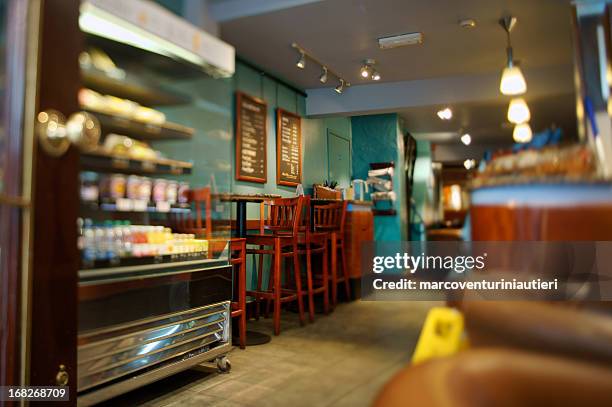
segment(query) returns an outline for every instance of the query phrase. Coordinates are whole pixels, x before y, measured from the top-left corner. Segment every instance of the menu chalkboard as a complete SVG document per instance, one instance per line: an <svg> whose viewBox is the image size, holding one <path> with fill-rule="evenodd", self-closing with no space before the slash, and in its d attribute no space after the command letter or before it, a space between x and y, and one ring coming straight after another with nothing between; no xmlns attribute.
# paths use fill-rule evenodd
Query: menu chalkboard
<svg viewBox="0 0 612 407"><path fill-rule="evenodd" d="M301 183L302 173L301 122L301 117L292 113L279 108L277 111L277 173L276 177L278 185L295 186Z"/></svg>
<svg viewBox="0 0 612 407"><path fill-rule="evenodd" d="M266 127L267 111L267 106L264 101L240 92L236 92L236 179L239 180L263 183L267 182L267 174L266 139L267 131Z"/></svg>

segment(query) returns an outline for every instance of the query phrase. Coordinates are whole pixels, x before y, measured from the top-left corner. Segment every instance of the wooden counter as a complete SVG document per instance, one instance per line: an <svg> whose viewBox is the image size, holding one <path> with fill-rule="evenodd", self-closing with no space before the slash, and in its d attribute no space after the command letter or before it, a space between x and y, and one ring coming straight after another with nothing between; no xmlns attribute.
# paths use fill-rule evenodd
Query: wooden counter
<svg viewBox="0 0 612 407"><path fill-rule="evenodd" d="M472 193L471 223L472 227L472 240L502 241L515 240L567 241L590 240L612 240L612 184L579 184L556 184L499 186L475 189Z"/></svg>
<svg viewBox="0 0 612 407"><path fill-rule="evenodd" d="M372 203L368 201L349 201L347 212L345 227L345 248L347 259L347 266L351 281L351 291L354 298L359 298L361 289L361 277L362 273L361 266L361 244L364 242L369 242L374 240L374 221L372 209Z"/></svg>

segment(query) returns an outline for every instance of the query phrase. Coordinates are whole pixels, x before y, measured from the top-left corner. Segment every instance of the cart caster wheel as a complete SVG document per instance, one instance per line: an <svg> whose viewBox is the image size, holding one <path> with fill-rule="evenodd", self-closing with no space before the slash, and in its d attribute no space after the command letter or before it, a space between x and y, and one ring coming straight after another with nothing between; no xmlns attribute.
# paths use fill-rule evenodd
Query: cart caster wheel
<svg viewBox="0 0 612 407"><path fill-rule="evenodd" d="M224 356L217 359L217 369L219 373L229 373L231 370L231 364L229 359L225 356Z"/></svg>

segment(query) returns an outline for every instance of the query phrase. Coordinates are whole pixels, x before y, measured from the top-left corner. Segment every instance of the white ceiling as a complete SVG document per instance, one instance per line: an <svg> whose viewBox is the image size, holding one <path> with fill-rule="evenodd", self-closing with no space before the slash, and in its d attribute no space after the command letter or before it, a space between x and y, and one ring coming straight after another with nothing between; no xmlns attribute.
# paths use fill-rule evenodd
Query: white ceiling
<svg viewBox="0 0 612 407"><path fill-rule="evenodd" d="M235 46L238 55L274 74L306 90L335 84L322 85L318 80L319 68L310 63L303 71L294 66L298 56L290 45L297 42L357 86L368 82L359 78L360 63L365 58L377 58L384 82L402 82L433 78L499 74L505 62L505 33L496 21L507 12L517 17L518 22L512 36L515 56L526 71L565 68L571 73L572 57L569 0L326 0L320 1L286 0L295 6L221 22L221 37ZM435 133L468 129L475 137L475 142L482 138L484 142L509 139L512 129L503 127L507 100L498 98L489 102L471 102L466 94L463 101L454 105L456 116L450 123L442 122L435 116L435 106L422 106L395 110L405 118L407 127L412 132ZM575 120L572 80L570 73L566 83L550 86L547 97L538 96L537 100L529 101L534 119L534 130L556 123L572 133ZM415 31L424 32L424 44L388 50L379 50L376 38ZM459 27L458 20L471 17L477 21L476 28L469 30ZM224 2L216 0L217 7L223 7Z"/></svg>
<svg viewBox="0 0 612 407"><path fill-rule="evenodd" d="M556 0L327 0L225 22L221 26L221 37L235 46L239 55L305 88L324 86L318 80L318 68L299 70L294 66L298 55L289 45L295 41L355 84L360 83L359 66L363 58L376 58L384 80L393 82L456 75L466 75L498 71L503 67L505 58L505 33L496 21L507 11L519 18L512 36L516 59L528 68L571 63L570 26L570 14L569 1ZM379 50L376 38L415 31L424 32L424 44L388 50ZM467 30L459 27L458 20L469 17L478 21L475 29Z"/></svg>

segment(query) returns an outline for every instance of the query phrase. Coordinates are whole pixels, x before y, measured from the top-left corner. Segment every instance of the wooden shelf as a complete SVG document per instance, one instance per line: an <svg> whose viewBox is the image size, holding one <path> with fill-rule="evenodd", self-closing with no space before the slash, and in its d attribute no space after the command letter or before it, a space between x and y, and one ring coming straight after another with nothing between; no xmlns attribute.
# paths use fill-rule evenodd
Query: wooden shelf
<svg viewBox="0 0 612 407"><path fill-rule="evenodd" d="M131 100L145 106L158 106L188 104L193 100L190 97L151 86L141 82L128 75L127 79L120 79L114 78L101 71L94 69L82 69L81 73L84 86L100 93L114 96Z"/></svg>
<svg viewBox="0 0 612 407"><path fill-rule="evenodd" d="M176 175L191 174L193 164L188 162L166 159L144 160L115 156L101 149L81 154L81 165L84 170L89 170L103 172L112 172L130 174L155 174L159 175L168 174Z"/></svg>
<svg viewBox="0 0 612 407"><path fill-rule="evenodd" d="M162 125L149 124L129 119L95 111L89 110L89 113L93 114L100 122L103 134L114 133L131 137L135 139L152 141L159 140L190 139L194 136L195 129L171 122L167 122Z"/></svg>
<svg viewBox="0 0 612 407"><path fill-rule="evenodd" d="M171 213L175 214L182 213L186 214L191 212L191 207L187 204L171 204L165 203L158 205L151 202L147 203L141 209L135 205L127 205L121 202L116 203L112 202L93 203L89 202L81 202L81 212L105 212L128 213ZM125 199L124 203L131 200Z"/></svg>

